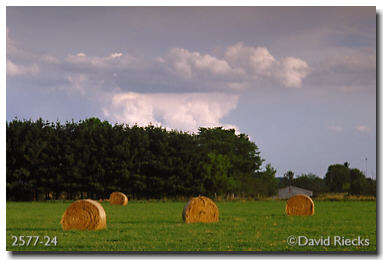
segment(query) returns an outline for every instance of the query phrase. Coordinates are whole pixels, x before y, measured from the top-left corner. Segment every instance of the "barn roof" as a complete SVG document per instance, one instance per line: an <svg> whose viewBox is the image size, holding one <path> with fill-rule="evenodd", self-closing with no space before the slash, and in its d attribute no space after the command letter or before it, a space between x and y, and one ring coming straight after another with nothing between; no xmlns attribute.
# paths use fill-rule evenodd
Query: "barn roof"
<svg viewBox="0 0 390 267"><path fill-rule="evenodd" d="M313 191L306 189L298 187L291 185L290 186L282 187L284 188L279 188L278 192L279 190L279 192L287 190L293 190L305 192L307 194L313 194Z"/></svg>
<svg viewBox="0 0 390 267"><path fill-rule="evenodd" d="M313 192L309 190L293 186L286 186L288 187L280 188L278 191L278 193L276 197L280 199L287 199L295 195L299 194L303 194L308 196L312 196L313 194Z"/></svg>
<svg viewBox="0 0 390 267"><path fill-rule="evenodd" d="M280 188L279 191L284 190L291 189L295 190L302 191L309 193L314 193L310 190L304 189L299 187L293 186L286 186L288 187Z"/></svg>

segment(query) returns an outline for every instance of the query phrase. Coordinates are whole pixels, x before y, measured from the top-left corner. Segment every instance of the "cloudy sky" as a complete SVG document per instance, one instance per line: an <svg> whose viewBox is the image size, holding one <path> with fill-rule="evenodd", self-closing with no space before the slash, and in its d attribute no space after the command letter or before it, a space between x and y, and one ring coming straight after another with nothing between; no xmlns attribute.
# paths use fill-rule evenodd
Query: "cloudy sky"
<svg viewBox="0 0 390 267"><path fill-rule="evenodd" d="M43 118L52 121L79 120L94 116L112 122L143 125L151 123L168 128L194 132L200 127L224 126L246 134L258 145L262 157L278 170L277 176L291 170L298 174L311 172L323 177L330 164L347 162L375 177L376 151L376 7L136 7L7 7L7 42L6 47L7 103L6 120Z"/></svg>

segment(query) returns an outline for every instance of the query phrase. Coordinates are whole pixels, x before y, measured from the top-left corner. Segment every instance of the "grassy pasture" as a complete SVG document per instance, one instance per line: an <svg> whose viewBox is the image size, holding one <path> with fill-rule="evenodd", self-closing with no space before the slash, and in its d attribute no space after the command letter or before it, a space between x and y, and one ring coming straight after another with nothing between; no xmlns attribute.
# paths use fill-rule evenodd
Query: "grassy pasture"
<svg viewBox="0 0 390 267"><path fill-rule="evenodd" d="M111 206L107 203L102 203L107 215L107 229L98 231L63 231L59 222L63 213L71 202L7 202L6 216L7 222L7 243L6 247L8 251L188 251L376 251L376 201L315 201L315 215L310 217L288 217L284 215L285 201L270 200L268 201L246 201L216 202L220 212L220 219L219 223L201 224L184 224L181 218L181 213L185 202L132 201L126 206ZM287 237L294 235L316 239L329 236L333 240L334 236L342 236L347 239L361 238L369 240L369 246L342 246L333 244L322 246L291 246L287 244ZM35 245L13 246L13 236L39 236L43 242ZM57 245L44 246L44 235L52 239L56 237Z"/></svg>

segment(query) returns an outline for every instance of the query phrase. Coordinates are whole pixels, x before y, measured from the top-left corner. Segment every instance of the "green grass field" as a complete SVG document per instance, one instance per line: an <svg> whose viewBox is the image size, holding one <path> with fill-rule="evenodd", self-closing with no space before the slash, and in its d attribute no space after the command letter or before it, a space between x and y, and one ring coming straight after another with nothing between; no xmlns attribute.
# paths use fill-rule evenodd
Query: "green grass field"
<svg viewBox="0 0 390 267"><path fill-rule="evenodd" d="M131 202L126 206L111 206L107 203L103 203L107 218L107 229L98 231L63 231L59 222L63 213L71 202L7 202L6 218L7 222L7 243L6 247L8 251L188 251L376 251L376 201L315 201L315 215L310 217L288 217L284 215L285 201L269 200L269 201L227 202L216 202L220 212L220 221L216 223L202 224L184 224L181 218L181 213L185 202ZM286 239L291 235L318 239L330 236L332 245L303 246L289 246ZM42 241L46 242L44 235L53 239L55 236L58 244L47 246L38 242L33 247L34 238L28 246L13 246L13 236L39 236ZM342 236L347 239L361 238L369 240L369 246L339 245L333 245L333 236Z"/></svg>

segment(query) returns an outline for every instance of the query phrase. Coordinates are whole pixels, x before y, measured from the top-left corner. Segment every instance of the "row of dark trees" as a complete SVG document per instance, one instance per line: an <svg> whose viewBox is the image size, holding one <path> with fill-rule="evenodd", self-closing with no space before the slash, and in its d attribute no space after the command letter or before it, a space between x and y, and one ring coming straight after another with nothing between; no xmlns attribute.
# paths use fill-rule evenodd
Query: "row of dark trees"
<svg viewBox="0 0 390 267"><path fill-rule="evenodd" d="M328 187L330 191L339 192L348 192L355 195L376 195L376 180L374 180L365 176L362 171L356 168L350 168L349 163L345 162L344 164L338 164L330 165L327 172L325 176L325 180Z"/></svg>
<svg viewBox="0 0 390 267"><path fill-rule="evenodd" d="M330 165L324 179L312 174L305 174L295 177L293 171L288 171L283 178L275 179L276 170L269 165L262 166L264 161L261 157L257 146L244 134L236 134L234 130L225 130L221 128L200 128L197 134L174 131L152 126L142 127L119 124L112 125L106 121L101 121L95 117L78 122L52 123L40 119L36 121L26 120L14 120L7 123L6 160L7 200L26 200L67 198L71 199L88 197L93 198L107 198L112 191L121 191L135 198L186 197L199 194L211 196L233 194L244 196L271 196L276 194L277 188L292 185L310 190L315 194L329 192L348 192L355 195L376 195L376 181L368 178L358 169L350 168L348 163Z"/></svg>
<svg viewBox="0 0 390 267"><path fill-rule="evenodd" d="M40 119L36 121L16 119L6 124L6 158L7 200L58 199L64 197L71 199L80 197L99 198L107 198L112 191L121 191L135 198L153 198L187 196L202 194L211 196L229 194L238 194L248 196L258 195L269 196L276 193L277 187L275 176L276 170L269 165L263 167L258 147L244 134L236 134L233 129L227 130L220 128L200 128L197 134L174 131L152 126L142 127L119 124L112 125L106 121L101 121L94 117L79 122L53 123Z"/></svg>
<svg viewBox="0 0 390 267"><path fill-rule="evenodd" d="M294 173L291 171L286 172L283 178L279 180L278 186L283 187L291 185L307 189L312 191L316 194L328 192L346 192L353 195L367 195L376 196L376 180L366 177L362 171L356 168L350 168L349 163L345 162L344 164L333 164L329 166L324 178L323 179L314 174L303 174L297 177L294 177Z"/></svg>

